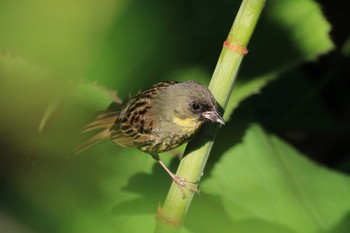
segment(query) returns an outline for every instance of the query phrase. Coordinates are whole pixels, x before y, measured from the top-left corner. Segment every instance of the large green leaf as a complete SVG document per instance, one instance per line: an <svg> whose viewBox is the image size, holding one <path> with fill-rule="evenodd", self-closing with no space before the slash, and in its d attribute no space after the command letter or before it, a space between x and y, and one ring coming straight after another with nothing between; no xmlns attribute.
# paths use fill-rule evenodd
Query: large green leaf
<svg viewBox="0 0 350 233"><path fill-rule="evenodd" d="M346 232L339 230L345 228L337 226L346 223L349 228L350 198L350 178L321 166L307 159L300 153L277 137L266 133L257 125L251 125L247 131L241 143L229 150L215 166L211 177L202 183L201 187L205 194L213 194L220 200L218 205L222 206L222 215L226 216L224 223L239 232L332 232ZM209 218L203 223L201 232L208 232L203 228L217 224Z"/></svg>

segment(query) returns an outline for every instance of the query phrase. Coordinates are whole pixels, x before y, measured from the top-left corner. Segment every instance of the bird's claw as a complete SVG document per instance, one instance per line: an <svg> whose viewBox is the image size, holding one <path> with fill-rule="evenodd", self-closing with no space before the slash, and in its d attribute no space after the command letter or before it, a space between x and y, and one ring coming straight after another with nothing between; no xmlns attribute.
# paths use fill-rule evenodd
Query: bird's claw
<svg viewBox="0 0 350 233"><path fill-rule="evenodd" d="M197 184L198 182L198 180L192 180L180 177L171 172L159 158L157 154L154 154L152 155L159 163L171 177L176 184L179 188L182 194L182 198L185 199L186 197L185 193L184 188L191 192L195 193L199 193L200 191L195 187L187 186L186 183Z"/></svg>
<svg viewBox="0 0 350 233"><path fill-rule="evenodd" d="M172 178L175 183L176 183L180 190L182 194L182 198L185 199L186 197L184 190L184 188L191 192L196 193L200 193L200 190L195 187L191 187L186 185L186 183L196 184L199 182L197 181L196 181L180 177L176 175L173 175Z"/></svg>

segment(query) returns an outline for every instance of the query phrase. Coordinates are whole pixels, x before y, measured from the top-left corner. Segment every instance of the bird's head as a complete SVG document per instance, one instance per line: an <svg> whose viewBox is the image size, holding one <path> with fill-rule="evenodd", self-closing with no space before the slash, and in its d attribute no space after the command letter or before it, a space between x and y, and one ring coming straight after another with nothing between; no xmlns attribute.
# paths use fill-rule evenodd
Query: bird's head
<svg viewBox="0 0 350 233"><path fill-rule="evenodd" d="M185 82L179 83L168 87L167 89L161 97L165 104L166 111L169 113L176 123L184 127L194 125L199 125L206 121L217 122L224 125L224 121L218 110L218 107L214 98L208 88L196 82L192 81L187 81Z"/></svg>

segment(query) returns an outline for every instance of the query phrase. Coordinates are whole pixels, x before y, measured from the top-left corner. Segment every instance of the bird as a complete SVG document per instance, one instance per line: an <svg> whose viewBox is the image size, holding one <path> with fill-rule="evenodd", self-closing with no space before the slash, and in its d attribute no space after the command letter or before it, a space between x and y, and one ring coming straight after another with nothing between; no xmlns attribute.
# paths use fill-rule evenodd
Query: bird
<svg viewBox="0 0 350 233"><path fill-rule="evenodd" d="M170 151L191 140L198 132L203 123L210 121L225 125L224 120L219 111L217 103L212 94L207 87L195 81L189 81L180 82L174 81L163 81L156 84L132 98L124 105L118 104L114 101L105 111L101 113L82 130L82 132L87 132L99 130L100 131L83 142L76 148L73 154L77 154L83 151L89 147L105 139L109 139L124 148L136 148L150 155L162 166L179 188L182 194L183 198L185 198L184 188L195 193L199 192L198 189L187 185L187 183L198 183L196 181L180 177L170 171L160 158L159 153Z"/></svg>

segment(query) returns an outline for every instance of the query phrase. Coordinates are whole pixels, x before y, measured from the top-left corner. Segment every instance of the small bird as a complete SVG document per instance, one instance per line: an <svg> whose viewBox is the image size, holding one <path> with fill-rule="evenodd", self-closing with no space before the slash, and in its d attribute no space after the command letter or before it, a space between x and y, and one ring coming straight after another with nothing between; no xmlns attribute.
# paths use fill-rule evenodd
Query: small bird
<svg viewBox="0 0 350 233"><path fill-rule="evenodd" d="M113 109L116 103L112 103L109 108L84 128L82 132L87 132L95 130L101 130L96 134L78 146L74 153L77 154L96 143L109 138L114 142L123 147L128 148L136 148L150 155L163 167L180 189L184 199L185 195L183 188L193 192L200 192L195 188L189 187L185 183L198 183L195 181L180 177L171 172L161 160L158 154L167 151L171 150L191 140L204 122L209 121L224 124L224 121L218 110L217 103L208 88L197 82L193 81L180 82L172 81L164 81L156 84L132 98L123 106L116 110Z"/></svg>

